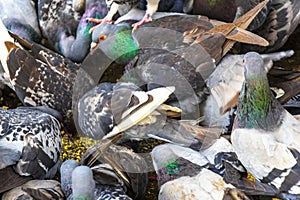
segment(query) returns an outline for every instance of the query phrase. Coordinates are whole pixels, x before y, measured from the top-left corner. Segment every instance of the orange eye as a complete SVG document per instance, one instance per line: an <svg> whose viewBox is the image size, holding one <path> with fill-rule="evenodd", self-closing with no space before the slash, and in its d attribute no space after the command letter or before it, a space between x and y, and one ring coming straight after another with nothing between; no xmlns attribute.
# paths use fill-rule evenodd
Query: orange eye
<svg viewBox="0 0 300 200"><path fill-rule="evenodd" d="M101 41L105 40L107 36L105 35L101 35L97 38Z"/></svg>

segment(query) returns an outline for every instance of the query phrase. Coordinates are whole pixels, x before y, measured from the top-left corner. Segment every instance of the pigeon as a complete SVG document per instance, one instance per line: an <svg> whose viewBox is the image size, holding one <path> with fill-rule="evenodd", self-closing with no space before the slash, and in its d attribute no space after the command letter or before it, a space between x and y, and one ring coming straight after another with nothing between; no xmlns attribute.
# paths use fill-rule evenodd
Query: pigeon
<svg viewBox="0 0 300 200"><path fill-rule="evenodd" d="M223 25L226 27L226 24L220 25L214 25L214 23L205 17L193 16L185 16L179 15L177 16L167 16L146 24L132 34L130 25L121 23L115 25L111 24L103 24L99 27L99 31L95 30L95 36L94 33L92 39L100 41L98 48L112 60L121 63L126 62L134 57L126 67L126 71L122 80L126 82L133 82L139 84L155 83L159 85L176 86L175 96L183 102L185 99L187 103L182 103L182 109L187 114L184 116L193 116L197 115L197 104L205 99L207 92L202 88L205 84L205 80L214 69L214 60L216 65L227 51L225 46L222 50L223 45L227 46L229 41L226 42L226 30L222 35ZM249 21L249 12L245 17L237 21L238 25L240 20L245 21L246 17ZM186 52L197 52L197 56L192 54ZM193 98L191 101L186 100L186 97ZM196 35L195 41L191 35ZM202 59L197 59L199 55ZM227 24L229 29L231 25ZM195 114L191 114L194 110Z"/></svg>
<svg viewBox="0 0 300 200"><path fill-rule="evenodd" d="M298 143L299 139L299 129L300 123L289 113L284 109L280 103L276 100L269 87L265 69L263 67L263 59L257 52L249 52L244 57L245 80L240 95L232 132L231 139L234 151L245 168L257 179L262 182L273 186L279 190L282 194L283 198L292 198L288 196L295 198L299 198L299 153L300 147Z"/></svg>
<svg viewBox="0 0 300 200"><path fill-rule="evenodd" d="M9 2L1 0L0 3L0 18L3 22L7 29L21 37L26 39L30 41L39 42L41 41L41 31L40 31L36 12L34 3L31 1L19 1Z"/></svg>
<svg viewBox="0 0 300 200"><path fill-rule="evenodd" d="M1 150L0 163L1 183L0 192L2 192L21 185L31 179L36 179L53 178L60 163L60 151L62 146L60 130L60 123L61 115L56 111L47 107L17 107L19 108L6 110L2 108L0 110L1 121L0 125L1 129L0 146Z"/></svg>
<svg viewBox="0 0 300 200"><path fill-rule="evenodd" d="M56 110L63 115L65 124L69 124L70 129L74 128L71 109L72 109L72 89L79 69L79 65L77 65L68 59L57 53L56 53L45 47L36 43L31 43L25 40L20 40L25 43L26 49L14 42L14 38L10 37L7 32L8 39L0 43L2 52L1 57L3 82L12 88L22 103L27 106L47 106Z"/></svg>
<svg viewBox="0 0 300 200"><path fill-rule="evenodd" d="M90 48L91 38L91 36L89 32L90 28L94 26L94 23L88 22L87 19L92 17L95 18L102 18L106 15L108 11L104 0L99 1L93 0L87 0L85 6L85 11L82 16L79 22L77 29L76 34L70 35L69 37L67 33L62 33L61 36L60 45L61 53L66 57L77 63L81 63L89 52Z"/></svg>
<svg viewBox="0 0 300 200"><path fill-rule="evenodd" d="M63 0L39 0L37 4L38 20L43 37L47 39L48 44L51 48L56 50L58 52L62 52L60 45L61 40L74 40L74 38L69 38L69 36L75 36L78 25L82 15L82 13L78 12L73 9L73 1L71 0L61 1Z"/></svg>
<svg viewBox="0 0 300 200"><path fill-rule="evenodd" d="M94 31L92 35L92 41L91 46L92 50L99 48L103 51L104 54L108 56L111 60L121 64L126 64L134 58L138 51L138 44L134 40L131 34L131 28L130 24L125 23L125 24L121 23L116 25L110 24L103 24L98 26ZM107 44L111 42L111 45Z"/></svg>
<svg viewBox="0 0 300 200"><path fill-rule="evenodd" d="M78 125L84 135L97 140L102 138L111 137L130 128L144 119L165 101L167 100L170 94L174 91L174 87L163 87L148 91L148 92L141 91L139 87L131 83L117 82L119 83L109 83L102 83L96 86L82 96L78 103Z"/></svg>
<svg viewBox="0 0 300 200"><path fill-rule="evenodd" d="M238 97L244 81L244 69L242 61L243 61L244 54L227 54L220 62L212 74L208 78L206 81L207 87L209 88L210 94L204 102L200 104L200 112L206 117L200 124L203 125L213 127L220 127L224 126L224 119L228 118L230 109L236 107L238 102ZM263 57L264 63L264 68L273 76L279 78L272 78L271 83L275 86L282 88L286 91L279 99L282 104L286 102L285 99L291 98L298 90L297 85L295 80L297 76L295 72L284 70L279 67L273 66L275 62L285 58L288 58L294 55L294 51L292 50L285 51L266 54L259 54ZM276 68L276 72L274 72L274 68Z"/></svg>

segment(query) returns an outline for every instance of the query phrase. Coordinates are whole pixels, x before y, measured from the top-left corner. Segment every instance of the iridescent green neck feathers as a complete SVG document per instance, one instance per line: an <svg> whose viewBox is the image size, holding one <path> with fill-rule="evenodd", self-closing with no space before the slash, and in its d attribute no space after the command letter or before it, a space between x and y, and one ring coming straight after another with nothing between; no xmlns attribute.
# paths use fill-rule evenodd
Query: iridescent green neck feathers
<svg viewBox="0 0 300 200"><path fill-rule="evenodd" d="M263 76L259 75L253 75L247 78L247 81L244 82L242 90L239 99L237 113L237 119L234 124L235 128L255 128L262 129L267 131L271 131L277 128L281 123L282 113L283 109L280 104L275 98L271 92L268 82L267 78Z"/></svg>

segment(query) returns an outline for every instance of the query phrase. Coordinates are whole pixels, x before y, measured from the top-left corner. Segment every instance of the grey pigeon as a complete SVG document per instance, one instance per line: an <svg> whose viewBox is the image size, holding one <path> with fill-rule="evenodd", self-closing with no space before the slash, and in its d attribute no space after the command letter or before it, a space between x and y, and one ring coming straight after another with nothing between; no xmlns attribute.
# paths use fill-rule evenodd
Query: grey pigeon
<svg viewBox="0 0 300 200"><path fill-rule="evenodd" d="M284 109L280 103L275 98L270 89L265 69L263 67L263 60L261 56L254 52L249 52L244 57L245 80L240 94L236 117L234 121L234 126L231 136L234 152L237 154L238 158L248 171L257 179L264 183L270 184L275 187L286 196L293 195L299 198L300 191L299 186L300 179L299 172L299 149L300 151L299 139L300 131L299 133L300 122Z"/></svg>

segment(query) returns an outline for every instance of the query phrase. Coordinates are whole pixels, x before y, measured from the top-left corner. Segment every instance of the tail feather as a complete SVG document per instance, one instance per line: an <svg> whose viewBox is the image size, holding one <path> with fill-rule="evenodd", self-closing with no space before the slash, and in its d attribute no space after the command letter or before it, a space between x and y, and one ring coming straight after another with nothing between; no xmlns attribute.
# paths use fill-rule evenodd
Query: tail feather
<svg viewBox="0 0 300 200"><path fill-rule="evenodd" d="M0 170L0 193L4 192L13 188L20 186L28 181L32 179L32 177L28 176L22 176L15 172L12 166L10 166Z"/></svg>

